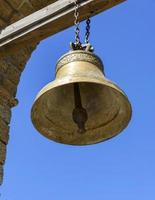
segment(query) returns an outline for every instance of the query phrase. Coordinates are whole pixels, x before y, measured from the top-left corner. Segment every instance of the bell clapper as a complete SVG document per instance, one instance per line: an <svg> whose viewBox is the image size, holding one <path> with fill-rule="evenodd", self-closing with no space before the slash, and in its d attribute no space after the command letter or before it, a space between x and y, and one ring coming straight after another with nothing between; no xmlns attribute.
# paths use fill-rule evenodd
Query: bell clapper
<svg viewBox="0 0 155 200"><path fill-rule="evenodd" d="M75 26L75 40L74 44L73 42L70 43L70 47L72 51L80 51L78 50L89 52L93 52L94 50L90 43L89 44L90 28L90 21L89 17L86 21L86 25L85 42L84 44L81 43L80 38L80 31L79 24L80 26L79 17L79 5L78 0L75 0L75 10L74 14L75 20L74 22ZM73 84L74 90L74 96L75 108L74 108L72 113L73 121L77 124L78 128L78 132L82 134L86 132L85 125L86 121L88 120L88 116L87 112L85 108L83 108L82 103L80 91L80 87L79 83L75 83Z"/></svg>
<svg viewBox="0 0 155 200"><path fill-rule="evenodd" d="M86 132L85 125L86 122L88 118L88 116L87 112L85 108L83 108L81 98L80 92L80 88L78 83L74 83L74 96L75 108L74 108L72 113L73 121L77 124L78 128L78 132L81 133L81 134Z"/></svg>

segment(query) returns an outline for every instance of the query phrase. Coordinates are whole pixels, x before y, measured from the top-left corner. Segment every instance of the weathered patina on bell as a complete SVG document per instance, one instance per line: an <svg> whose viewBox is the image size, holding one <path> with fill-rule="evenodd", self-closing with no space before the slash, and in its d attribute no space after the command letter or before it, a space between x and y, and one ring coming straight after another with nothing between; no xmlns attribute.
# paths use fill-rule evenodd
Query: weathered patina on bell
<svg viewBox="0 0 155 200"><path fill-rule="evenodd" d="M57 142L66 144L77 145L86 145L98 143L114 137L124 129L129 123L131 116L131 106L126 95L124 93L117 85L105 78L103 66L102 62L99 57L89 51L81 50L74 50L76 51L71 51L60 58L57 64L56 71L56 79L52 82L51 82L42 89L37 96L32 109L31 116L33 124L38 131L46 137Z"/></svg>

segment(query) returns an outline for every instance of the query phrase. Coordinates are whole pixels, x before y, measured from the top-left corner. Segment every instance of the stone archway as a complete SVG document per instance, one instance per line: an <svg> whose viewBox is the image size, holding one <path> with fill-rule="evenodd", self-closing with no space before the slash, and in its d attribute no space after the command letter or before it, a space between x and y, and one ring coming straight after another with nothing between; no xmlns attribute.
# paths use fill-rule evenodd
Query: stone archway
<svg viewBox="0 0 155 200"><path fill-rule="evenodd" d="M70 8L70 4L74 2L74 0L37 0L0 0L1 5L0 8L0 184L2 184L3 178L3 166L5 162L6 156L6 148L8 143L9 137L9 127L11 116L11 108L17 105L19 102L15 99L17 88L20 78L22 72L33 51L36 47L39 41L43 39L72 25L73 23L73 19L69 20L71 21L64 20L63 16L66 15L68 20L73 11L73 8ZM33 32L33 35L40 34L38 38L32 42L21 43L17 45L18 41L14 43L10 46L1 45L1 38L3 42L3 32L7 32L7 33L15 27L13 23L17 22L18 20L23 19L27 16L35 12L41 8L43 13L44 11L42 8L51 4L51 6L54 2L58 2L58 4L66 3L67 7L66 8L71 10L68 17L65 9L63 15L58 11L60 15L61 19L54 22L54 25L63 21L62 28L60 23L56 30L54 27L51 33L48 29L39 30L41 32ZM126 0L80 0L81 4L82 16L80 20L84 20L89 16L94 15L105 10L110 8ZM11 43L11 35L8 38L9 43ZM32 35L28 35L31 39ZM48 10L48 8L45 9Z"/></svg>
<svg viewBox="0 0 155 200"><path fill-rule="evenodd" d="M3 177L3 166L5 162L6 156L6 146L8 142L9 138L9 127L11 116L11 107L16 105L17 101L14 97L16 96L17 86L19 82L20 77L23 70L34 49L36 48L36 44L31 45L24 45L22 49L16 50L16 52L7 54L7 51L4 57L0 57L0 184L2 183ZM0 30L2 30L9 25L40 9L49 4L54 2L56 0L43 0L45 1L37 0L1 0L0 13Z"/></svg>

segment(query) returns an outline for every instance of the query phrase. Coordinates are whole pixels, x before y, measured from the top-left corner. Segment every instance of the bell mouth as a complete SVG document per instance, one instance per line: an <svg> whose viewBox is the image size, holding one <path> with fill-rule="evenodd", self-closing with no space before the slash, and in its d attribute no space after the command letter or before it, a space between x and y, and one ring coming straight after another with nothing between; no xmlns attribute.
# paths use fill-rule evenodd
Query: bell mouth
<svg viewBox="0 0 155 200"><path fill-rule="evenodd" d="M128 124L131 118L132 111L130 103L127 97L121 89L117 87L114 83L106 79L98 79L83 77L79 79L78 77L73 77L72 79L68 77L64 77L63 79L57 79L44 87L39 93L32 108L31 115L32 121L35 127L40 133L46 137L59 143L74 145L87 145L94 144L105 141L119 134ZM80 88L82 101L84 107L87 111L88 115L88 119L85 125L86 132L83 134L78 133L76 124L73 121L72 116L72 112L74 108L74 100L73 87L74 83L78 83Z"/></svg>

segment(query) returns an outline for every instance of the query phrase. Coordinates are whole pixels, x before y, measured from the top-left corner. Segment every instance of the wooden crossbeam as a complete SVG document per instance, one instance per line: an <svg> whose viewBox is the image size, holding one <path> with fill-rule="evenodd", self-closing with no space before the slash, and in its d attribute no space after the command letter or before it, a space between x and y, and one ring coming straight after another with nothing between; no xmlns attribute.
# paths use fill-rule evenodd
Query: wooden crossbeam
<svg viewBox="0 0 155 200"><path fill-rule="evenodd" d="M20 45L31 43L36 43L44 39L73 25L74 21L73 13L74 11L74 0L59 0L54 3L18 21L7 27L1 31L0 36L0 54L4 53L8 47L13 48L19 48ZM89 16L93 16L127 0L80 0L80 21L85 20Z"/></svg>

